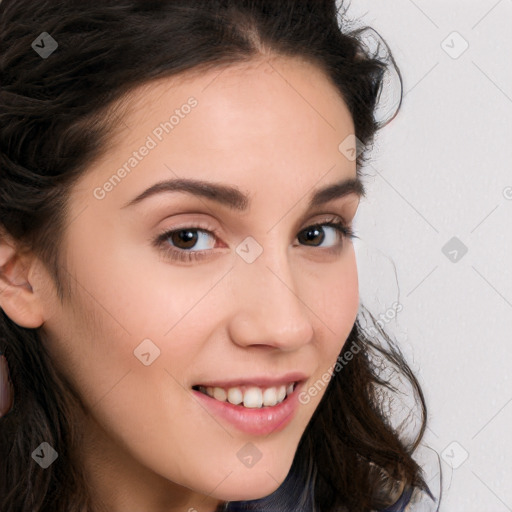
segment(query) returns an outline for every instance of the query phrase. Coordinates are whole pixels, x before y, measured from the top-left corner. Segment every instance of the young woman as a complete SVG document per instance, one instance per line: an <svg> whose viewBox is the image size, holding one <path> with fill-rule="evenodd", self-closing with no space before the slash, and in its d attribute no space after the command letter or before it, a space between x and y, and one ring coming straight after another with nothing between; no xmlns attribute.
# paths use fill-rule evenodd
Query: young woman
<svg viewBox="0 0 512 512"><path fill-rule="evenodd" d="M409 511L418 496L430 493L421 468L413 458L426 426L426 409L421 389L400 352L381 329L363 327L351 225L362 195L361 168L379 124L374 116L388 63L378 58L361 39L362 30L349 32L334 0L149 0L60 1L4 0L0 3L0 265L1 271L0 508L1 512L148 511ZM392 368L408 381L420 407L421 429L410 441L393 425L391 412L384 405L392 384L381 374Z"/></svg>

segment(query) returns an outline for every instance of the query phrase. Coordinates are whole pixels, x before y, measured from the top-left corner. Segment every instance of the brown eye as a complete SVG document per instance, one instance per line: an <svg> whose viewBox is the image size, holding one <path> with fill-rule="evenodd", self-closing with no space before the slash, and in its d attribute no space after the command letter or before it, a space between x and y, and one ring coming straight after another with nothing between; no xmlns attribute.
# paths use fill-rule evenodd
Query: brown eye
<svg viewBox="0 0 512 512"><path fill-rule="evenodd" d="M319 226L312 226L304 230L299 234L298 239L301 243L307 243L316 241L321 244L325 238L325 234Z"/></svg>
<svg viewBox="0 0 512 512"><path fill-rule="evenodd" d="M215 240L215 235L211 232L207 230L194 227L186 227L181 229L169 230L159 236L159 241L173 247L184 250L191 249L206 250L213 247L207 239Z"/></svg>
<svg viewBox="0 0 512 512"><path fill-rule="evenodd" d="M327 238L328 248L340 247L343 243L344 238L354 238L354 233L350 227L339 221L331 221L329 222L324 222L310 226L302 231L297 237L300 243L311 246L316 247L322 244ZM332 230L331 232L325 232L326 228Z"/></svg>
<svg viewBox="0 0 512 512"><path fill-rule="evenodd" d="M198 230L186 229L183 229L172 232L168 238L173 244L173 245L184 249L188 249L193 247L197 242L198 237L196 231Z"/></svg>
<svg viewBox="0 0 512 512"><path fill-rule="evenodd" d="M177 229L167 230L162 233L154 240L153 245L162 250L165 256L171 260L190 262L211 256L212 251L219 236L215 230L210 228L197 226L186 226ZM350 226L341 221L334 219L333 220L313 225L301 231L297 237L300 243L304 245L339 252L344 246L344 238L351 238L355 236ZM327 241L326 247L321 246Z"/></svg>
<svg viewBox="0 0 512 512"><path fill-rule="evenodd" d="M214 248L215 242L217 236L214 230L198 227L200 226L187 226L172 230L167 230L160 234L153 242L155 246L162 250L165 256L172 260L177 260L185 262L190 262L194 260L198 260L207 256L210 251Z"/></svg>

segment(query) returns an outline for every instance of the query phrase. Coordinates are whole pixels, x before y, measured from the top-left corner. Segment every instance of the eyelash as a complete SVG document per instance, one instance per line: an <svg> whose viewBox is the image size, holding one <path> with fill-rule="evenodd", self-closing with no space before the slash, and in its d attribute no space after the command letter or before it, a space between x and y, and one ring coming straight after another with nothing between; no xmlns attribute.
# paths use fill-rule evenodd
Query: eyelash
<svg viewBox="0 0 512 512"><path fill-rule="evenodd" d="M217 237L218 237L217 231L208 229L204 225L195 225L193 226L184 226L170 230L166 230L158 235L153 242L154 246L162 250L166 258L177 261L186 262L197 261L207 256L213 249L198 251L192 251L181 249L175 249L167 243L168 238L173 234L180 231L201 231ZM338 253L344 245L343 238L349 239L358 238L353 230L352 226L347 225L344 221L340 221L336 216L323 222L313 224L300 231L300 233L313 228L326 226L335 228L342 239L342 243L338 246L325 249L334 253Z"/></svg>

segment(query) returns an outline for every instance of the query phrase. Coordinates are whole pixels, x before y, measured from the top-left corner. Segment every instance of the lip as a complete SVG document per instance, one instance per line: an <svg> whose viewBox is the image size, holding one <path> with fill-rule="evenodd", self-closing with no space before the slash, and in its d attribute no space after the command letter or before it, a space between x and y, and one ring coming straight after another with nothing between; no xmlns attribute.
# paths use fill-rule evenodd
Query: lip
<svg viewBox="0 0 512 512"><path fill-rule="evenodd" d="M293 419L300 403L298 397L305 381L303 380L296 384L294 391L281 403L273 407L250 408L234 405L228 402L221 402L197 390L191 390L197 398L214 416L231 424L241 431L254 436L266 436L283 430Z"/></svg>
<svg viewBox="0 0 512 512"><path fill-rule="evenodd" d="M283 375L279 377L259 376L249 377L242 377L238 379L209 381L205 381L194 384L194 387L200 386L209 387L218 387L226 389L233 387L254 386L264 388L272 387L288 383L304 381L308 376L303 373L294 371Z"/></svg>

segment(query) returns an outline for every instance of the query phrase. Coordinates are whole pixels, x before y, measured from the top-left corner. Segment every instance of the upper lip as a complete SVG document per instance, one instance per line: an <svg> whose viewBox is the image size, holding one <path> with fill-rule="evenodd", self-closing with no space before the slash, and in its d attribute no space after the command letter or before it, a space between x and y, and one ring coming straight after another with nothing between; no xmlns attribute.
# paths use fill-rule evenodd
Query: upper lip
<svg viewBox="0 0 512 512"><path fill-rule="evenodd" d="M244 377L228 380L211 380L199 382L193 386L215 387L226 388L244 386L254 386L264 388L272 387L289 383L302 381L306 379L307 375L301 372L294 371L277 377L262 376Z"/></svg>

